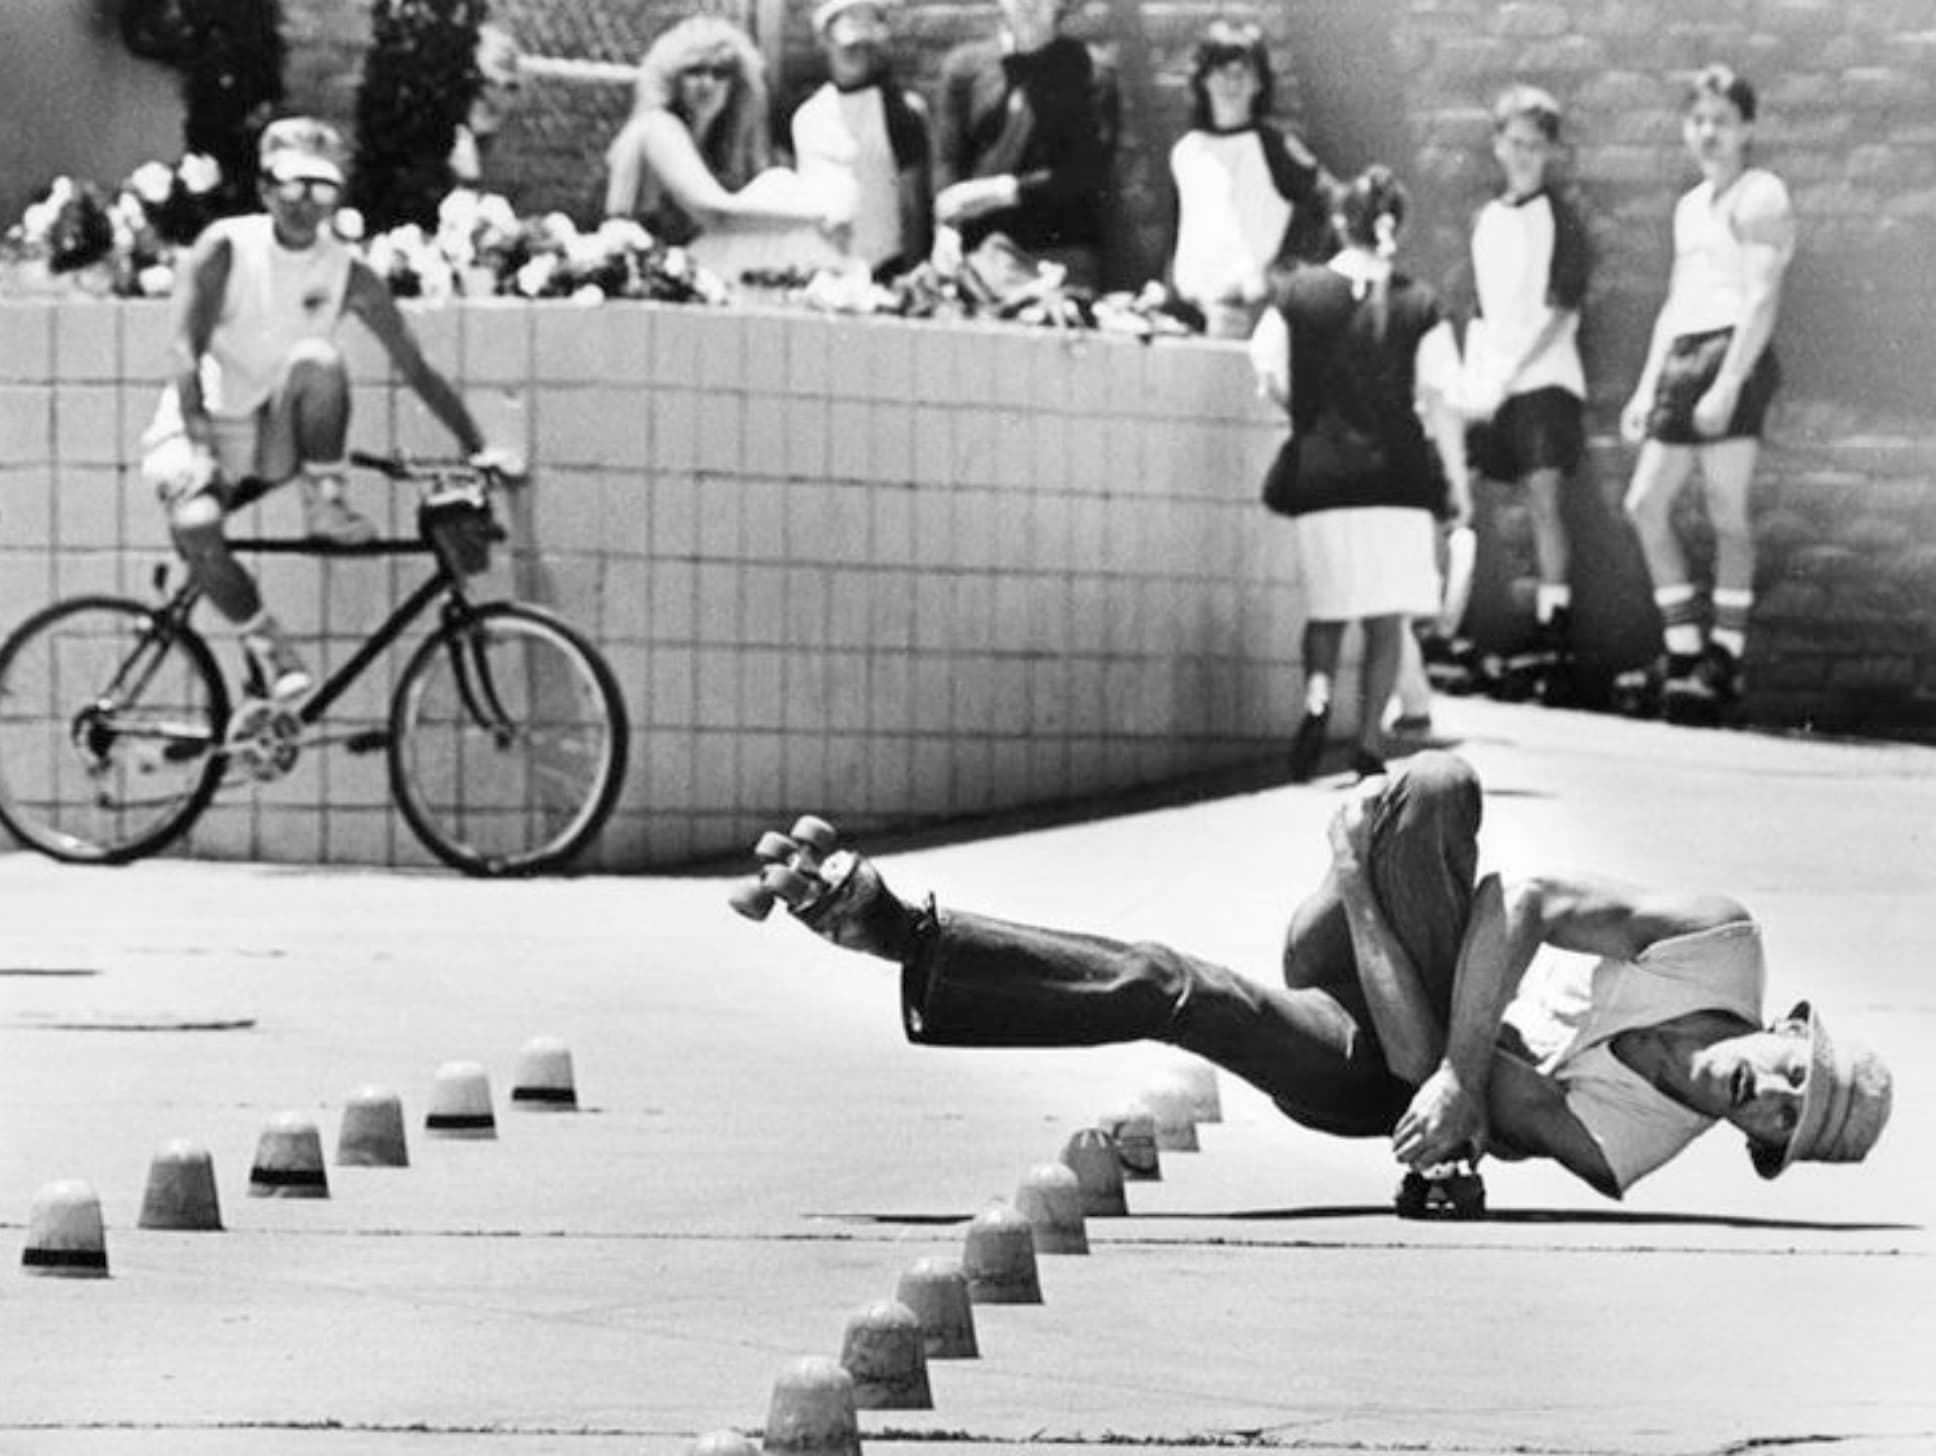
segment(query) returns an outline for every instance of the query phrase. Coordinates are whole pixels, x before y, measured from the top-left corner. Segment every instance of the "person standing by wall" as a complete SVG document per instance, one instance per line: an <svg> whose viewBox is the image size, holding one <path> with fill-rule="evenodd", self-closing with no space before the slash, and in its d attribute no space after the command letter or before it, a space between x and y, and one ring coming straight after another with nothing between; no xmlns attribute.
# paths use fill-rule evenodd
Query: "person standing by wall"
<svg viewBox="0 0 1936 1456"><path fill-rule="evenodd" d="M1308 603L1303 645L1305 711L1291 749L1291 778L1302 783L1316 773L1326 745L1344 631L1355 620L1365 627L1363 706L1352 768L1362 778L1384 773L1382 718L1397 676L1404 637L1415 620L1436 617L1441 607L1435 518L1470 518L1463 423L1452 404L1459 366L1456 342L1433 291L1393 268L1392 258L1409 203L1406 192L1387 168L1373 165L1338 191L1336 225L1343 247L1328 263L1290 269L1251 340L1251 357L1264 393L1288 411L1293 431L1267 481L1266 504L1294 518L1296 547Z"/></svg>
<svg viewBox="0 0 1936 1456"><path fill-rule="evenodd" d="M1295 254L1318 262L1335 250L1328 235L1332 180L1301 140L1269 122L1274 86L1269 52L1259 28L1220 20L1211 23L1194 53L1190 78L1191 128L1173 145L1168 158L1176 205L1170 279L1176 295L1204 317L1206 332L1215 337L1249 337L1261 315L1267 299L1266 270L1282 257Z"/></svg>
<svg viewBox="0 0 1936 1456"><path fill-rule="evenodd" d="M1562 115L1558 102L1543 89L1522 85L1505 90L1493 106L1493 153L1503 178L1502 192L1481 209L1474 222L1470 248L1478 306L1465 338L1463 405L1473 425L1469 447L1475 471L1523 489L1531 518L1538 580L1535 602L1537 648L1519 660L1548 703L1570 699L1571 659L1570 545L1561 509L1561 493L1584 453L1583 404L1586 388L1577 337L1589 268L1586 232L1573 209L1554 189L1549 175L1560 139Z"/></svg>
<svg viewBox="0 0 1936 1456"><path fill-rule="evenodd" d="M1100 283L1104 206L1121 115L1115 75L1099 64L1087 44L1061 30L1075 6L1071 0L1000 0L1003 27L998 38L956 46L942 61L937 127L935 222L956 234L965 253L997 233L1038 259L1064 266L1070 287L1093 290Z"/></svg>
<svg viewBox="0 0 1936 1456"><path fill-rule="evenodd" d="M813 13L813 26L826 59L829 79L795 110L790 128L797 168L808 182L825 181L851 190L855 201L849 251L878 276L891 276L926 259L932 239L932 161L928 110L920 95L899 85L888 62L888 0L824 0Z"/></svg>
<svg viewBox="0 0 1936 1456"><path fill-rule="evenodd" d="M1772 345L1785 273L1796 251L1796 221L1786 186L1771 171L1748 164L1759 104L1752 84L1732 70L1719 65L1703 68L1692 82L1683 118L1683 139L1703 179L1680 199L1673 214L1674 262L1667 297L1657 318L1641 377L1621 417L1622 434L1641 448L1625 502L1647 562L1664 628L1665 660L1653 669L1671 712L1714 710L1738 699L1754 585L1755 557L1748 498L1765 415L1780 380ZM1674 501L1698 464L1716 540L1711 628L1703 635L1701 605L1673 519ZM1643 671L1619 683L1629 694L1645 687Z"/></svg>

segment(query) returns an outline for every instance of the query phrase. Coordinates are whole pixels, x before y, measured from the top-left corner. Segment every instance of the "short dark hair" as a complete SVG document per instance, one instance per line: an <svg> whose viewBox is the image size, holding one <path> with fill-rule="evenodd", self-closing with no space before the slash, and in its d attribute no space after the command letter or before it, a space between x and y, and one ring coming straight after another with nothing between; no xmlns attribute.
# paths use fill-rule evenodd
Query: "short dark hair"
<svg viewBox="0 0 1936 1456"><path fill-rule="evenodd" d="M1690 83L1685 104L1690 107L1703 96L1714 96L1730 103L1745 122L1756 121L1758 106L1757 94L1752 84L1732 68L1723 64L1711 64L1698 71Z"/></svg>
<svg viewBox="0 0 1936 1456"><path fill-rule="evenodd" d="M1251 120L1257 120L1271 109L1274 90L1274 78L1269 52L1260 28L1250 24L1239 24L1219 19L1208 25L1193 54L1189 86L1192 97L1190 125L1193 129L1208 129L1212 123L1212 113L1207 90L1207 77L1210 72L1234 60L1247 60L1258 76L1259 86L1252 103Z"/></svg>
<svg viewBox="0 0 1936 1456"><path fill-rule="evenodd" d="M1494 103L1491 115L1494 132L1501 132L1514 120L1524 119L1533 122L1548 141L1558 142L1562 120L1562 110L1557 100L1544 89L1526 84L1515 84L1503 92Z"/></svg>

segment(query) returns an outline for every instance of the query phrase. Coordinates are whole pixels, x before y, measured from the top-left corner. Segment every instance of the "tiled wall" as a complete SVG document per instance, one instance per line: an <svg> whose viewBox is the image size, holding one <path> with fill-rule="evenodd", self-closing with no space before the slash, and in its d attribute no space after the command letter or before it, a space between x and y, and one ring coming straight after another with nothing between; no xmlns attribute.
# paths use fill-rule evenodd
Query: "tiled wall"
<svg viewBox="0 0 1936 1456"><path fill-rule="evenodd" d="M430 355L460 382L491 436L522 447L536 464L535 484L509 506L516 553L502 553L489 586L548 603L594 634L624 683L634 728L632 767L620 810L587 864L619 871L678 865L738 851L770 823L813 808L862 825L905 825L1075 799L1275 753L1294 716L1301 603L1284 530L1256 505L1255 484L1282 427L1253 396L1242 352L1231 345L797 313L490 301L413 315ZM103 589L149 595L154 566L170 559L159 515L133 469L137 440L163 372L165 304L65 301L0 303L0 616L9 625L54 596ZM325 747L276 785L227 793L187 846L198 855L347 863L426 862L389 804L381 759ZM275 557L263 569L268 599L316 662L347 654L419 569L412 563ZM351 325L358 447L444 450L440 430ZM389 687L387 663L337 710L352 725L381 721ZM294 501L276 497L234 535L294 529ZM365 480L355 495L374 509L388 488ZM201 621L232 660L226 631L208 614ZM395 501L392 521L407 530L412 502Z"/></svg>

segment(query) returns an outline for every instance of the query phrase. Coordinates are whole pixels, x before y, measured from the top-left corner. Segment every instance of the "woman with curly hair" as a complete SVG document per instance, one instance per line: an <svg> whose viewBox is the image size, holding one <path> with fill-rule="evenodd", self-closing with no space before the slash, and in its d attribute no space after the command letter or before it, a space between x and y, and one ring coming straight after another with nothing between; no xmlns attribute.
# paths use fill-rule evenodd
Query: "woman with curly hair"
<svg viewBox="0 0 1936 1456"><path fill-rule="evenodd" d="M639 65L634 112L607 149L606 216L635 218L668 244L685 245L700 237L750 229L797 228L804 223L832 233L848 223L846 199L807 187L795 174L771 168L767 90L762 59L746 31L718 15L694 15L671 26L654 41Z"/></svg>

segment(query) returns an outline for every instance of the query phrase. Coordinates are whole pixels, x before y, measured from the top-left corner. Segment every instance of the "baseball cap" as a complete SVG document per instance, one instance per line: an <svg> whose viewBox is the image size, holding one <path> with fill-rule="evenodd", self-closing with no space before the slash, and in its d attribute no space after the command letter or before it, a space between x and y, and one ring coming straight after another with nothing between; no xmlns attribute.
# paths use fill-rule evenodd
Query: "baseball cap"
<svg viewBox="0 0 1936 1456"><path fill-rule="evenodd" d="M1882 1132L1892 1107L1892 1077L1886 1065L1869 1048L1833 1041L1812 1005L1804 1000L1791 1009L1787 1020L1804 1024L1810 1041L1810 1056L1798 1121L1785 1146L1751 1141L1748 1148L1757 1173L1771 1179L1798 1161L1851 1162L1863 1160Z"/></svg>
<svg viewBox="0 0 1936 1456"><path fill-rule="evenodd" d="M264 129L259 146L259 166L263 174L275 181L313 180L343 184L346 150L340 134L329 124L310 117L292 117L277 120Z"/></svg>

